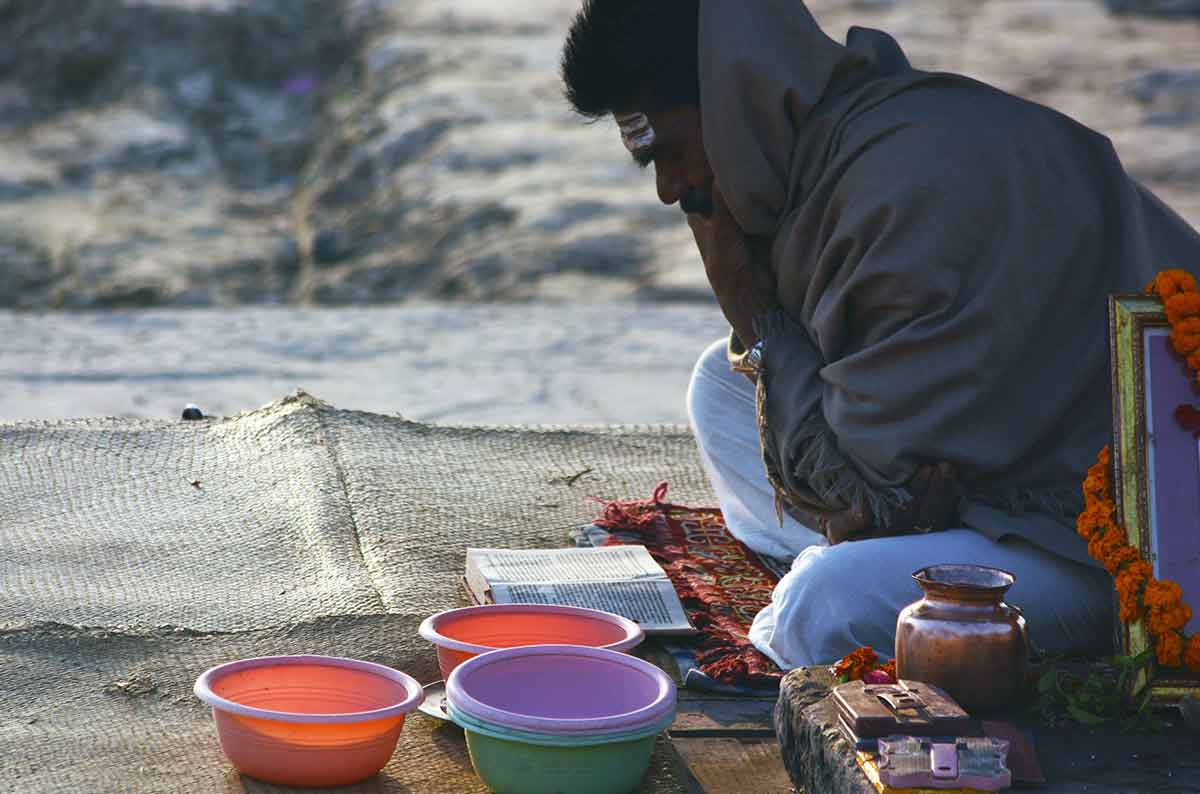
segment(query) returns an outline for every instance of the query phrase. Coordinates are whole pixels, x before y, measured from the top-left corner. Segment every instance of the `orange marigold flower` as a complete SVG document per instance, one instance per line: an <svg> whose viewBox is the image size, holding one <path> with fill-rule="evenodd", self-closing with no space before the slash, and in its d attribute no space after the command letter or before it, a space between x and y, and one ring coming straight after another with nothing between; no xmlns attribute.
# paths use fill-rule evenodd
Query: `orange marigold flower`
<svg viewBox="0 0 1200 794"><path fill-rule="evenodd" d="M1181 356L1190 357L1194 354L1200 351L1200 334L1178 334L1172 330L1170 338L1173 349Z"/></svg>
<svg viewBox="0 0 1200 794"><path fill-rule="evenodd" d="M1122 572L1118 578L1124 578L1136 583L1138 589L1151 577L1153 570L1149 562L1143 560L1139 560L1132 564Z"/></svg>
<svg viewBox="0 0 1200 794"><path fill-rule="evenodd" d="M1188 357L1187 364L1192 370L1197 371L1200 375L1200 352L1197 352Z"/></svg>
<svg viewBox="0 0 1200 794"><path fill-rule="evenodd" d="M1188 317L1200 314L1200 293L1194 292L1182 292L1172 296L1164 301L1164 308L1169 322L1173 325Z"/></svg>
<svg viewBox="0 0 1200 794"><path fill-rule="evenodd" d="M1175 282L1165 272L1159 274L1155 278L1148 286L1146 290L1147 294L1154 295L1165 301L1179 292Z"/></svg>
<svg viewBox="0 0 1200 794"><path fill-rule="evenodd" d="M1156 654L1159 664L1168 667L1181 667L1183 662L1183 640L1179 633L1172 631L1159 636L1156 645Z"/></svg>
<svg viewBox="0 0 1200 794"><path fill-rule="evenodd" d="M896 671L896 660L893 658L883 665L882 670L890 675L893 679L893 680L899 681ZM1198 644L1198 653L1200 653L1200 644ZM1200 635L1195 635L1196 637L1200 637Z"/></svg>
<svg viewBox="0 0 1200 794"><path fill-rule="evenodd" d="M1171 609L1182 600L1182 588L1175 582L1168 580L1150 579L1146 586L1143 600L1146 607L1152 609Z"/></svg>
<svg viewBox="0 0 1200 794"><path fill-rule="evenodd" d="M1184 657L1184 662L1188 669L1193 672L1200 672L1200 633L1195 633L1190 636Z"/></svg>
<svg viewBox="0 0 1200 794"><path fill-rule="evenodd" d="M1198 292L1197 279L1188 271L1180 268L1176 268L1168 271L1175 279L1179 289L1182 291Z"/></svg>
<svg viewBox="0 0 1200 794"><path fill-rule="evenodd" d="M1169 269L1158 274L1148 291L1156 292L1164 301L1181 292L1196 292L1196 280L1187 271L1180 269Z"/></svg>
<svg viewBox="0 0 1200 794"><path fill-rule="evenodd" d="M839 679L846 675L848 681L860 679L864 673L878 667L878 657L875 651L869 647L862 647L847 655L835 665L834 676Z"/></svg>
<svg viewBox="0 0 1200 794"><path fill-rule="evenodd" d="M1083 484L1083 494L1086 502L1101 501L1107 501L1110 497L1109 488L1108 471L1110 463L1110 453L1107 445L1098 454L1097 463L1089 468Z"/></svg>
<svg viewBox="0 0 1200 794"><path fill-rule="evenodd" d="M1141 604L1141 593L1142 587L1152 574L1152 568L1148 562L1140 559L1129 564L1114 577L1114 582L1119 598L1121 617L1122 622L1130 622L1139 618L1143 613L1143 608Z"/></svg>
<svg viewBox="0 0 1200 794"><path fill-rule="evenodd" d="M1103 563L1113 551L1123 543L1120 533L1111 530L1097 533L1088 541L1088 553L1094 559Z"/></svg>
<svg viewBox="0 0 1200 794"><path fill-rule="evenodd" d="M1172 325L1174 329L1188 335L1193 335L1200 334L1200 316L1192 315L1180 319Z"/></svg>
<svg viewBox="0 0 1200 794"><path fill-rule="evenodd" d="M1126 590L1118 589L1119 603L1119 616L1121 621L1125 623L1130 623L1135 621L1141 617L1143 613L1142 607L1138 601L1136 590Z"/></svg>
<svg viewBox="0 0 1200 794"><path fill-rule="evenodd" d="M1127 544L1121 544L1112 550L1102 562L1110 575L1115 575L1120 568L1129 563L1136 561L1140 559L1140 554L1137 549Z"/></svg>
<svg viewBox="0 0 1200 794"><path fill-rule="evenodd" d="M1077 533L1089 541L1100 531L1105 531L1112 525L1112 509L1111 504L1101 503L1090 504L1077 518Z"/></svg>
<svg viewBox="0 0 1200 794"><path fill-rule="evenodd" d="M1147 626L1151 633L1157 636L1182 629L1191 620L1191 608L1185 604L1179 603L1168 609L1151 609L1148 617Z"/></svg>
<svg viewBox="0 0 1200 794"><path fill-rule="evenodd" d="M1100 472L1093 472L1088 474L1083 484L1083 494L1085 503L1089 505L1097 502L1108 501L1109 497L1108 479L1106 475Z"/></svg>
<svg viewBox="0 0 1200 794"><path fill-rule="evenodd" d="M1172 326L1170 337L1172 345L1176 352L1183 356L1188 357L1200 350L1200 317L1189 317Z"/></svg>
<svg viewBox="0 0 1200 794"><path fill-rule="evenodd" d="M1200 334L1182 334L1172 331L1170 338L1173 349L1181 356L1190 357L1194 354L1200 351Z"/></svg>

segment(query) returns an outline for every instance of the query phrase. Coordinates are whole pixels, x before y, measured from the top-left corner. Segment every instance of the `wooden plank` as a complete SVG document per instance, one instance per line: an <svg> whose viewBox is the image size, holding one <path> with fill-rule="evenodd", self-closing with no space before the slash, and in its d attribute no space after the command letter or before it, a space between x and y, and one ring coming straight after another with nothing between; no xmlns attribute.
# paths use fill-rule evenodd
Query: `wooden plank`
<svg viewBox="0 0 1200 794"><path fill-rule="evenodd" d="M679 700L676 719L670 730L671 736L751 736L774 737L773 716L775 699L749 699L711 698L711 699Z"/></svg>
<svg viewBox="0 0 1200 794"><path fill-rule="evenodd" d="M794 789L783 765L778 745L773 739L758 738L708 737L681 736L672 738L672 743L691 779L689 783L694 794L794 794Z"/></svg>

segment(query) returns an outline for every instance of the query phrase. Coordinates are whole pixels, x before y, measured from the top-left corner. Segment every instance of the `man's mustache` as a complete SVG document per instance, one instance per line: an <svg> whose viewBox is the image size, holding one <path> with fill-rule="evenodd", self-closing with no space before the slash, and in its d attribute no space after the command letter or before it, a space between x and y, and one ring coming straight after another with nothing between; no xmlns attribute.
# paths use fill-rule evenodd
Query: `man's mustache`
<svg viewBox="0 0 1200 794"><path fill-rule="evenodd" d="M682 211L687 214L696 214L705 217L709 217L713 214L714 206L712 194L705 190L691 189L680 200L679 205Z"/></svg>

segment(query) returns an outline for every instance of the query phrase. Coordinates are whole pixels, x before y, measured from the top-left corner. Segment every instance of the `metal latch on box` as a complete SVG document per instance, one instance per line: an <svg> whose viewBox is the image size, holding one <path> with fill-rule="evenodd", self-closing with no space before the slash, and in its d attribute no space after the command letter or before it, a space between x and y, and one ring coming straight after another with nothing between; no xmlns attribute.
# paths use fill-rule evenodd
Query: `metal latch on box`
<svg viewBox="0 0 1200 794"><path fill-rule="evenodd" d="M897 788L961 788L995 791L1007 788L1011 785L1011 773L1006 764L1009 745L1007 741L990 737L962 737L950 742L910 736L890 736L879 740L879 754L878 767L881 781L886 785Z"/></svg>
<svg viewBox="0 0 1200 794"><path fill-rule="evenodd" d="M863 692L869 695L873 694L894 713L899 721L911 726L930 725L933 719L929 716L927 707L920 695L900 685L887 685L876 687L866 687Z"/></svg>

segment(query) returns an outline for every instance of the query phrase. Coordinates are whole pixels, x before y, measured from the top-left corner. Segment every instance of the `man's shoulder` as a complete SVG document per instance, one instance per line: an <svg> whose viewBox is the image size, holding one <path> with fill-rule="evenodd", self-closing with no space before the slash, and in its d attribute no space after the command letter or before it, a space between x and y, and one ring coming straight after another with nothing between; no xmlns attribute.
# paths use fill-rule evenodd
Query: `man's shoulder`
<svg viewBox="0 0 1200 794"><path fill-rule="evenodd" d="M911 175L925 173L933 180L958 169L979 170L988 162L1007 161L1015 165L1029 159L1021 155L1036 152L1043 157L1110 159L1113 146L1104 136L1056 110L967 77L950 73L918 73L893 90L886 85L875 86L875 97L848 112L843 119L831 153L835 157L869 167L886 164L888 170L902 170Z"/></svg>

